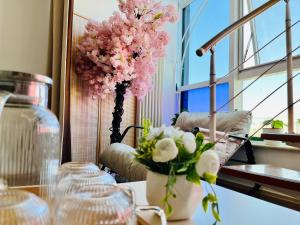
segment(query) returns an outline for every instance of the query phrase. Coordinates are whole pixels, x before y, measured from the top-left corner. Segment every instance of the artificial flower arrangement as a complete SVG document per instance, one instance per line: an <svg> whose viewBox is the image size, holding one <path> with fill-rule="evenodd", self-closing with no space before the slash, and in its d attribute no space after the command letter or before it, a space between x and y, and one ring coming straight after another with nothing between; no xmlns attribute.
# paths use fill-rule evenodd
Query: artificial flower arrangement
<svg viewBox="0 0 300 225"><path fill-rule="evenodd" d="M209 143L205 143L203 133L198 133L195 137L193 133L181 131L177 128L163 126L159 128L152 128L149 121L144 121L144 129L142 137L140 138L138 147L135 154L135 160L144 165L150 171L168 176L165 186L165 195L162 201L164 210L166 211L167 216L172 215L173 207L169 202L171 198L176 198L176 194L173 189L177 176L184 175L187 181L200 186L201 184L201 179L206 181L210 185L212 192L207 194L203 199L202 202L203 209L207 212L209 204L211 204L212 213L216 220L216 222L220 220L218 202L217 197L212 185L216 182L218 172L220 164L218 156L216 152L212 149L215 144Z"/></svg>
<svg viewBox="0 0 300 225"><path fill-rule="evenodd" d="M89 21L86 26L86 30L77 47L76 58L76 72L85 82L89 86L88 90L93 97L105 98L109 94L116 93L112 127L113 135L112 143L116 142L120 142L121 135L119 131L123 109L124 96L132 95L142 99L152 87L152 80L157 68L158 60L165 56L165 50L170 38L167 32L163 30L164 25L169 22L173 23L177 21L178 15L175 5L163 5L161 1L147 0L117 0L120 12L115 12L108 20L101 22Z"/></svg>

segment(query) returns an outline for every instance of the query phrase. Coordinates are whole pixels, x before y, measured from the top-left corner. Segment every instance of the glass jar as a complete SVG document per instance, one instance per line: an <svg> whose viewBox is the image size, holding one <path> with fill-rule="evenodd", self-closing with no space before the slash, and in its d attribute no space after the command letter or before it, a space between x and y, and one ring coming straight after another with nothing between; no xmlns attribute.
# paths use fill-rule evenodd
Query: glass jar
<svg viewBox="0 0 300 225"><path fill-rule="evenodd" d="M46 185L51 188L51 185L55 186L55 178L60 162L60 129L58 121L54 114L47 109L48 91L49 87L52 83L52 80L46 76L16 72L0 71L0 91L11 93L6 103L0 116L0 176L8 181L8 186L41 185Z"/></svg>

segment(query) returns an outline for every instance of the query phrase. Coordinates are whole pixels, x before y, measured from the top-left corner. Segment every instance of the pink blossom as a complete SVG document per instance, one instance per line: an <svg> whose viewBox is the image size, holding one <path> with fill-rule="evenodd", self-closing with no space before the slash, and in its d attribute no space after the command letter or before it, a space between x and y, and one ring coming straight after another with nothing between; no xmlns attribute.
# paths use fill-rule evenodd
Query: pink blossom
<svg viewBox="0 0 300 225"><path fill-rule="evenodd" d="M85 33L77 46L76 57L76 69L77 73L88 84L90 94L101 98L105 98L107 94L113 93L117 84L125 81L130 83L126 96L133 95L141 99L148 93L152 86L152 79L155 74L159 58L164 57L166 46L169 41L169 37L167 33L163 31L163 26L168 22L176 22L178 16L176 7L172 5L162 5L160 1L148 0L118 0L120 12L115 12L108 20L101 22L89 21L86 27Z"/></svg>

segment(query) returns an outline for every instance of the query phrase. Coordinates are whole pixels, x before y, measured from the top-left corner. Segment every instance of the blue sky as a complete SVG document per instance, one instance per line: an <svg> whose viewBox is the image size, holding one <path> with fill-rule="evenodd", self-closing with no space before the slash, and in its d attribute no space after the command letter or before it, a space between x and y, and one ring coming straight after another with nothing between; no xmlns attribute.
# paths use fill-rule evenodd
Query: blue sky
<svg viewBox="0 0 300 225"><path fill-rule="evenodd" d="M230 0L209 0L208 4L198 20L197 24L191 34L191 40L189 48L189 53L187 56L190 62L188 83L191 84L209 80L209 53L201 58L196 56L195 51L203 44L230 24ZM258 17L255 21L258 37L258 47L260 48L274 37L285 29L285 4L282 0L280 3ZM286 75L283 73L273 76L268 76L262 79L247 91L243 97L243 108L248 111L256 104L286 80ZM259 121L271 117L286 107L286 86L279 90L273 97L268 100L260 107L254 111L254 117ZM224 75L228 72L229 62L229 39L227 38L219 43L216 48L216 70L218 78ZM261 64L282 58L285 54L285 36L283 36L261 52L260 56ZM292 23L300 19L300 0L291 0ZM293 48L300 46L300 23L293 28ZM190 21L193 18L198 8L202 4L203 0L194 0L190 7ZM300 99L300 77L294 81L294 100ZM300 102L295 107L295 118L300 120ZM266 2L266 0L253 0L253 9ZM279 118L286 120L286 113ZM250 81L245 81L244 85L248 85ZM293 55L300 54L299 50Z"/></svg>

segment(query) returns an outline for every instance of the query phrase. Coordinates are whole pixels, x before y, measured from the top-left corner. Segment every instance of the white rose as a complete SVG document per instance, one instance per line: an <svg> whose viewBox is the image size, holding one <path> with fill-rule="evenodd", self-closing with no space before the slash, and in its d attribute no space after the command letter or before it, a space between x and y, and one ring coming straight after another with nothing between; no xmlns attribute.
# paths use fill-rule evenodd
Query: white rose
<svg viewBox="0 0 300 225"><path fill-rule="evenodd" d="M185 133L177 128L175 128L172 126L168 127L165 127L164 130L164 137L173 137L178 138L184 134Z"/></svg>
<svg viewBox="0 0 300 225"><path fill-rule="evenodd" d="M215 151L216 150L206 150L201 156L199 160L196 164L196 170L199 176L202 177L203 177L204 173L210 173L216 175L219 169L220 165L219 157Z"/></svg>
<svg viewBox="0 0 300 225"><path fill-rule="evenodd" d="M152 140L157 137L164 131L165 127L165 125L162 125L162 126L158 128L150 127L148 137L147 135L147 140Z"/></svg>
<svg viewBox="0 0 300 225"><path fill-rule="evenodd" d="M167 162L177 157L178 153L178 149L173 139L171 138L165 138L163 139L158 141L155 146L155 150L153 151L153 155L152 157L154 162Z"/></svg>
<svg viewBox="0 0 300 225"><path fill-rule="evenodd" d="M183 134L183 143L185 148L187 152L191 154L195 152L196 148L196 145L195 138L194 134L190 132L187 132Z"/></svg>

